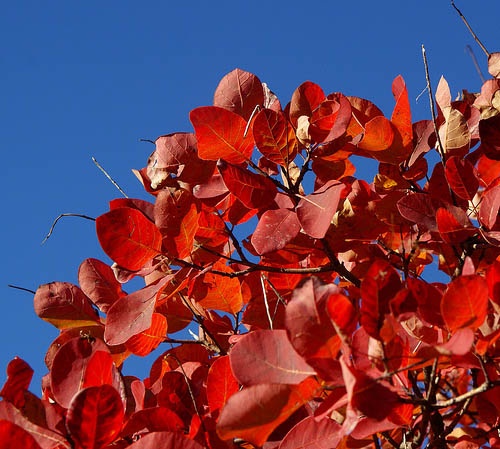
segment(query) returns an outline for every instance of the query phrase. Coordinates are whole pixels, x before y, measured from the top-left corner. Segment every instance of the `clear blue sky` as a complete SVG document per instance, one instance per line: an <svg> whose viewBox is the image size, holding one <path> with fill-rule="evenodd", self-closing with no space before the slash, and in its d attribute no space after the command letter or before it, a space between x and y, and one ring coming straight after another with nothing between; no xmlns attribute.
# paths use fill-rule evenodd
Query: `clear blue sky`
<svg viewBox="0 0 500 449"><path fill-rule="evenodd" d="M0 384L8 361L17 354L36 368L37 382L46 371L42 359L57 330L34 315L31 294L6 288L9 283L36 290L37 285L55 280L75 282L79 262L88 257L106 258L97 245L93 223L71 217L59 223L52 238L43 246L39 245L55 217L65 211L97 216L106 211L108 201L120 194L92 164L93 155L113 176L130 196L147 198L130 169L143 167L153 147L139 138L153 139L168 132L192 130L187 115L194 107L211 104L213 92L222 75L237 67L253 72L267 82L285 105L294 89L304 80L316 81L327 92L337 91L371 99L389 115L393 105L390 82L401 73L407 82L415 119L429 118L427 96L415 100L425 87L420 45L425 44L434 86L444 73L453 93L479 90L481 81L465 48L471 44L486 75L484 56L447 0L388 1L215 1L168 2L164 1L21 1L4 2L0 16L0 140L3 170L1 177L4 196L1 224L2 252L0 292ZM471 2L456 0L490 51L500 50L500 1ZM138 360L126 364L126 373L146 376L149 363ZM31 390L40 391L35 382Z"/></svg>

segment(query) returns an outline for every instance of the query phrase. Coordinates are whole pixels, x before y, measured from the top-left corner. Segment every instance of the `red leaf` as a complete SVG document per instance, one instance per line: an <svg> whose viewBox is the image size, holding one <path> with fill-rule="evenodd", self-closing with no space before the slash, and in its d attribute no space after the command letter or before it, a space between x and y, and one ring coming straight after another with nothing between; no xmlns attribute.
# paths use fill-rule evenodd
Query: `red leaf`
<svg viewBox="0 0 500 449"><path fill-rule="evenodd" d="M335 180L331 180L313 193L301 199L296 209L298 219L304 230L308 235L314 238L320 239L324 237L331 223L331 221L337 209L341 194L345 185Z"/></svg>
<svg viewBox="0 0 500 449"><path fill-rule="evenodd" d="M338 374L339 369L337 357L341 345L341 341L334 328L326 312L326 306L329 296L340 291L338 287L332 284L323 285L317 278L309 278L299 287L293 291L292 298L287 305L285 313L285 322L290 341L295 349L311 367L315 369L320 377L327 380L333 380Z"/></svg>
<svg viewBox="0 0 500 449"><path fill-rule="evenodd" d="M120 385L120 376L110 357L102 357L97 353L102 352L109 352L108 348L102 341L97 339L91 341L85 338L77 337L70 340L61 346L54 357L50 374L50 383L52 392L57 403L67 409L75 393L88 386L98 386L107 383L112 384L117 387ZM99 372L92 371L97 366L99 366ZM91 361L95 355L98 359ZM109 366L103 366L104 361ZM109 375L102 375L107 372Z"/></svg>
<svg viewBox="0 0 500 449"><path fill-rule="evenodd" d="M314 111L310 121L309 132L314 142L330 143L344 135L351 120L352 114L351 105L348 100L343 94L335 93L328 96Z"/></svg>
<svg viewBox="0 0 500 449"><path fill-rule="evenodd" d="M126 348L132 353L139 356L146 356L155 349L165 340L167 332L167 320L164 315L157 313L153 313L151 326L147 329L138 334L135 335L128 339L125 343Z"/></svg>
<svg viewBox="0 0 500 449"><path fill-rule="evenodd" d="M81 391L73 398L67 413L66 426L71 437L76 444L78 449L100 449L113 442L118 435L122 427L124 415L123 405L119 394L116 389L109 385L89 387Z"/></svg>
<svg viewBox="0 0 500 449"><path fill-rule="evenodd" d="M41 446L36 441L31 434L19 426L9 421L0 418L0 444L2 449L41 449Z"/></svg>
<svg viewBox="0 0 500 449"><path fill-rule="evenodd" d="M445 242L453 244L458 244L465 241L469 237L473 236L477 231L475 227L469 221L466 214L462 209L449 207L448 209L441 207L436 211L436 220L439 232Z"/></svg>
<svg viewBox="0 0 500 449"><path fill-rule="evenodd" d="M210 368L208 373L206 390L208 405L212 415L216 416L218 413L224 406L232 395L239 391L239 385L232 373L230 363L229 356L223 356L215 359Z"/></svg>
<svg viewBox="0 0 500 449"><path fill-rule="evenodd" d="M43 285L38 288L34 298L34 306L36 314L41 318L60 329L93 325L100 322L98 315L92 307L91 302L79 288L72 284L64 282L54 282Z"/></svg>
<svg viewBox="0 0 500 449"><path fill-rule="evenodd" d="M232 349L230 353L231 368L236 379L243 385L254 385L267 383L286 384L298 384L308 377L315 374L314 369L306 363L304 359L297 354L289 340L285 330L256 330L241 337Z"/></svg>
<svg viewBox="0 0 500 449"><path fill-rule="evenodd" d="M140 269L161 251L161 235L157 227L138 210L127 207L110 210L111 211L96 218L96 229L99 241L106 254L120 266L131 271L136 271Z"/></svg>
<svg viewBox="0 0 500 449"><path fill-rule="evenodd" d="M389 302L401 288L401 280L399 275L395 269L385 260L377 259L370 267L361 284L361 297L362 299L360 311L360 322L370 336L376 339L380 340L380 336L379 332L384 322L385 314L389 313Z"/></svg>
<svg viewBox="0 0 500 449"><path fill-rule="evenodd" d="M204 448L198 443L185 437L181 434L177 432L170 432L164 431L162 432L155 432L149 433L143 436L137 441L128 446L127 449L200 449Z"/></svg>
<svg viewBox="0 0 500 449"><path fill-rule="evenodd" d="M252 130L255 143L260 152L268 159L273 162L287 168L297 155L298 145L294 129L289 123L283 112L279 111L277 112L270 109L262 109L256 116L253 122Z"/></svg>
<svg viewBox="0 0 500 449"><path fill-rule="evenodd" d="M155 142L156 148L150 158L150 162L156 169L166 169L170 172L177 173L179 166L188 163L192 158L196 156L197 149L196 144L196 139L193 133L184 133L180 132L158 137Z"/></svg>
<svg viewBox="0 0 500 449"><path fill-rule="evenodd" d="M117 281L112 269L105 263L97 259L90 258L83 261L79 267L78 276L78 281L81 288L85 294L102 312L106 313L110 306L120 298L127 294L122 290L122 285Z"/></svg>
<svg viewBox="0 0 500 449"><path fill-rule="evenodd" d="M136 411L129 419L126 424L121 433L121 436L130 437L139 434L147 434L151 432L167 431L176 432L182 431L185 426L183 422L176 413L165 407L157 406Z"/></svg>
<svg viewBox="0 0 500 449"><path fill-rule="evenodd" d="M165 189L159 192L155 205L155 223L162 235L162 246L171 258L176 258L183 259L189 256L193 249L194 240L198 227L198 219L199 211L198 205L195 199L189 191L180 188L173 191L169 189Z"/></svg>
<svg viewBox="0 0 500 449"><path fill-rule="evenodd" d="M223 159L228 162L236 165L248 161L251 157L254 143L251 133L247 133L246 138L244 135L247 125L246 121L239 115L225 109L214 106L198 107L190 112L190 118L195 130L198 143L198 155L201 159L210 160L214 160Z"/></svg>
<svg viewBox="0 0 500 449"><path fill-rule="evenodd" d="M282 249L300 233L300 224L297 215L294 211L287 209L276 209L274 210L268 210L262 214L251 238L251 242L257 254L262 255Z"/></svg>
<svg viewBox="0 0 500 449"><path fill-rule="evenodd" d="M266 176L254 173L244 168L227 163L223 161L219 161L217 166L228 189L243 205L249 209L260 209L269 206L274 200L277 190L275 184Z"/></svg>
<svg viewBox="0 0 500 449"><path fill-rule="evenodd" d="M34 371L25 361L18 357L16 357L10 361L7 367L7 379L0 392L0 396L2 396L4 400L8 401L14 405L17 409L22 409L25 403L24 393L28 390Z"/></svg>
<svg viewBox="0 0 500 449"><path fill-rule="evenodd" d="M36 449L48 449L61 448L70 449L70 443L59 433L33 423L16 408L10 403L6 401L0 401L0 422L10 422L13 426L0 423L0 446L10 441L4 436L7 431L13 436L12 441L17 446L5 446L8 448L17 449L21 447L24 449L24 447ZM35 445L31 444L31 440L18 432L14 426L15 425L27 432L33 437L37 444ZM26 442L28 446L20 446L21 442Z"/></svg>
<svg viewBox="0 0 500 449"><path fill-rule="evenodd" d="M488 283L489 296L494 303L500 305L500 261L494 261L492 265L488 269L486 275L487 285Z"/></svg>
<svg viewBox="0 0 500 449"><path fill-rule="evenodd" d="M325 98L325 95L320 86L310 81L306 81L299 86L294 92L291 99L289 116L291 121L294 126L297 126L297 121L300 116L304 116L311 117L313 112Z"/></svg>
<svg viewBox="0 0 500 449"><path fill-rule="evenodd" d="M330 449L336 447L344 435L344 429L335 421L327 417L320 419L310 416L301 421L292 428L283 439L279 445L279 449Z"/></svg>
<svg viewBox="0 0 500 449"><path fill-rule="evenodd" d="M328 299L327 306L328 315L335 325L338 331L339 331L345 336L349 336L355 331L358 320L357 312L351 301L344 295L340 293L330 295Z"/></svg>
<svg viewBox="0 0 500 449"><path fill-rule="evenodd" d="M398 200L397 204L397 208L402 216L413 223L414 223L424 230L434 231L437 230L437 225L435 216L436 210L431 198L430 195L422 193L413 193L405 196Z"/></svg>
<svg viewBox="0 0 500 449"><path fill-rule="evenodd" d="M449 185L456 195L465 200L473 200L479 186L479 181L475 173L473 165L466 159L460 158L457 156L451 156L446 162L445 171L445 175Z"/></svg>
<svg viewBox="0 0 500 449"><path fill-rule="evenodd" d="M170 278L164 277L161 282L147 286L124 297L115 302L108 311L104 336L107 344L112 345L118 345L124 343L131 337L142 332L151 327L152 317L156 301L156 295L160 289Z"/></svg>
<svg viewBox="0 0 500 449"><path fill-rule="evenodd" d="M264 102L264 92L262 84L258 77L253 74L237 68L223 77L218 86L214 95L214 105L226 109L242 116L245 120L249 120L256 106L262 106Z"/></svg>
<svg viewBox="0 0 500 449"><path fill-rule="evenodd" d="M226 440L234 438L241 438L257 446L262 446L274 429L289 418L300 407L314 397L320 389L319 385L312 377L297 385L264 384L247 387L231 396L222 411L217 424L217 432L222 439Z"/></svg>
<svg viewBox="0 0 500 449"><path fill-rule="evenodd" d="M445 322L450 332L454 332L459 329L467 327L475 329L482 325L486 317L488 305L488 285L484 278L478 275L456 277L449 285L443 296L441 303L441 312Z"/></svg>
<svg viewBox="0 0 500 449"><path fill-rule="evenodd" d="M500 160L500 115L496 115L479 121L479 131L481 142L481 148L486 156L487 157L494 160Z"/></svg>
<svg viewBox="0 0 500 449"><path fill-rule="evenodd" d="M482 196L482 200L480 204L479 214L479 218L480 222L490 230L494 228L497 222L500 209L500 184L490 188L483 192Z"/></svg>

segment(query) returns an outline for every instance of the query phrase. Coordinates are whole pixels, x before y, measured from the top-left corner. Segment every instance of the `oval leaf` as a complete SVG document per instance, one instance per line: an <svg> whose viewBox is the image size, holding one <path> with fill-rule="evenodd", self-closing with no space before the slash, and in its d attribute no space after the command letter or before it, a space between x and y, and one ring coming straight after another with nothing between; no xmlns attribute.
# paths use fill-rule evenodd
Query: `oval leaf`
<svg viewBox="0 0 500 449"><path fill-rule="evenodd" d="M488 306L488 286L486 280L482 277L478 275L456 277L449 285L442 298L441 305L441 312L447 327L452 333L459 329L468 327L475 330L482 325L486 317Z"/></svg>
<svg viewBox="0 0 500 449"><path fill-rule="evenodd" d="M298 384L308 377L315 374L314 369L306 363L304 359L298 355L289 340L285 330L256 330L241 337L231 351L230 356L231 367L234 375L239 382L244 385L253 385L265 383Z"/></svg>
<svg viewBox="0 0 500 449"><path fill-rule="evenodd" d="M143 267L147 262L160 253L161 249L161 235L157 227L138 210L127 207L114 209L107 213L100 216L96 219L96 229L98 238L101 245L106 254L119 265L124 268L131 271L137 271Z"/></svg>
<svg viewBox="0 0 500 449"><path fill-rule="evenodd" d="M244 135L247 126L247 122L240 115L222 108L214 106L198 107L190 112L190 118L195 130L198 143L198 155L201 159L210 160L214 160L223 159L232 164L240 164L250 159L253 149L253 139L251 134Z"/></svg>
<svg viewBox="0 0 500 449"><path fill-rule="evenodd" d="M66 426L73 441L77 442L77 447L83 449L99 449L114 441L120 432L123 423L124 415L124 411L120 395L113 386L107 385L89 387L79 392L73 399L68 410L66 420Z"/></svg>

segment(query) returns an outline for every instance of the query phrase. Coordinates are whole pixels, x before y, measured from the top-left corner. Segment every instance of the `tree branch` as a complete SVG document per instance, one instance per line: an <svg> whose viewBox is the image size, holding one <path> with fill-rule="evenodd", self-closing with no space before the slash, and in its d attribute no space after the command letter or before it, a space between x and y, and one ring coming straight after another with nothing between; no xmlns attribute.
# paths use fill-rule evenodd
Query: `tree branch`
<svg viewBox="0 0 500 449"><path fill-rule="evenodd" d="M52 234L55 227L55 226L60 219L64 217L78 217L93 221L95 221L95 218L86 215L73 213L63 213L58 216L53 222L48 233L41 243L42 245L49 239Z"/></svg>

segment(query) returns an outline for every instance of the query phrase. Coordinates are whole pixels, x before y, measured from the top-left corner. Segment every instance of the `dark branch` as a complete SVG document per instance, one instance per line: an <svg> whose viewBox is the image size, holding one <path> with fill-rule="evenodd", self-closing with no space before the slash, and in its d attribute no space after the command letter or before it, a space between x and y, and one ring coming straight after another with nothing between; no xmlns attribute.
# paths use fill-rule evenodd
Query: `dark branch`
<svg viewBox="0 0 500 449"><path fill-rule="evenodd" d="M76 217L83 218L88 220L95 221L95 218L86 215L73 213L65 213L61 214L54 220L48 233L41 243L42 244L43 244L49 239L52 234L55 227L55 226L60 219L64 217Z"/></svg>

